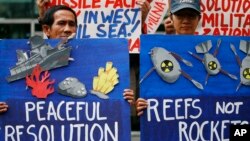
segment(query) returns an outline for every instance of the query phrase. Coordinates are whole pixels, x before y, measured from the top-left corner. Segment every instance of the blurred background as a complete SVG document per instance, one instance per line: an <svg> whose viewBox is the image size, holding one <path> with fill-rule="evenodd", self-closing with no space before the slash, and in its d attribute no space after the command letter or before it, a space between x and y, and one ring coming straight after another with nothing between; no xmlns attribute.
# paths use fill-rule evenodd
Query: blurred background
<svg viewBox="0 0 250 141"><path fill-rule="evenodd" d="M0 37L1 39L12 38L28 38L32 35L38 34L42 34L41 29L41 28L38 23L37 19L38 15L38 11L36 5L36 1L34 0L0 0Z"/></svg>

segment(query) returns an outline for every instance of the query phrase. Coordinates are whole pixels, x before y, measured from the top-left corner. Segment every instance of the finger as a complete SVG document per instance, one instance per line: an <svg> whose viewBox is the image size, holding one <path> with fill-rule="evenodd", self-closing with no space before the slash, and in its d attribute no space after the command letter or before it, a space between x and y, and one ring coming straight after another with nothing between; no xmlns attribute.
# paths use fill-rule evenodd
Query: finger
<svg viewBox="0 0 250 141"><path fill-rule="evenodd" d="M37 0L37 2L36 0L37 4L42 5L40 4L44 3L44 0Z"/></svg>
<svg viewBox="0 0 250 141"><path fill-rule="evenodd" d="M143 109L147 108L148 105L145 103L136 103L136 107L139 109Z"/></svg>
<svg viewBox="0 0 250 141"><path fill-rule="evenodd" d="M143 3L147 0L136 0L136 3Z"/></svg>
<svg viewBox="0 0 250 141"><path fill-rule="evenodd" d="M143 113L143 111L141 111L137 113L137 116L141 116Z"/></svg>
<svg viewBox="0 0 250 141"><path fill-rule="evenodd" d="M125 89L122 91L127 92L132 92L134 90L129 89Z"/></svg>
<svg viewBox="0 0 250 141"><path fill-rule="evenodd" d="M146 100L142 98L138 98L137 100L138 102L140 101L144 101Z"/></svg>
<svg viewBox="0 0 250 141"><path fill-rule="evenodd" d="M132 95L126 95L122 97L127 100L131 100L134 101L134 96Z"/></svg>
<svg viewBox="0 0 250 141"><path fill-rule="evenodd" d="M2 108L4 109L0 109L0 113L8 111L7 110L7 108Z"/></svg>
<svg viewBox="0 0 250 141"><path fill-rule="evenodd" d="M147 105L143 104L141 105L136 105L136 109L139 110L146 109L147 107Z"/></svg>
<svg viewBox="0 0 250 141"><path fill-rule="evenodd" d="M144 5L148 12L151 8L151 7L149 3L147 2L146 1Z"/></svg>
<svg viewBox="0 0 250 141"><path fill-rule="evenodd" d="M130 105L134 105L135 104L134 100L128 100L128 101Z"/></svg>
<svg viewBox="0 0 250 141"><path fill-rule="evenodd" d="M138 112L143 111L148 107L144 106L138 106L140 107L136 107L136 111Z"/></svg>
<svg viewBox="0 0 250 141"><path fill-rule="evenodd" d="M144 99L139 98L138 100L137 98L137 103L141 104L142 103L147 104L147 101Z"/></svg>
<svg viewBox="0 0 250 141"><path fill-rule="evenodd" d="M130 89L125 89L123 95L124 96L134 96L134 91Z"/></svg>
<svg viewBox="0 0 250 141"><path fill-rule="evenodd" d="M37 4L39 7L43 7L44 6L50 2L50 0L38 0L37 3Z"/></svg>
<svg viewBox="0 0 250 141"><path fill-rule="evenodd" d="M51 1L49 0L44 0L44 3L47 4Z"/></svg>
<svg viewBox="0 0 250 141"><path fill-rule="evenodd" d="M8 108L8 105L4 104L6 105L3 105L4 108Z"/></svg>
<svg viewBox="0 0 250 141"><path fill-rule="evenodd" d="M129 96L134 97L134 93L128 92L124 93L123 94L124 97Z"/></svg>
<svg viewBox="0 0 250 141"><path fill-rule="evenodd" d="M3 109L7 109L9 107L6 105L1 105L0 107L1 111Z"/></svg>
<svg viewBox="0 0 250 141"><path fill-rule="evenodd" d="M133 93L133 90L124 90L124 93Z"/></svg>
<svg viewBox="0 0 250 141"><path fill-rule="evenodd" d="M136 105L138 108L141 107L145 108L149 105L147 103L143 102L138 102L140 103L136 103Z"/></svg>
<svg viewBox="0 0 250 141"><path fill-rule="evenodd" d="M132 101L134 102L134 98L132 97L124 97L125 100Z"/></svg>
<svg viewBox="0 0 250 141"><path fill-rule="evenodd" d="M0 102L0 107L8 107L8 105L4 102Z"/></svg>
<svg viewBox="0 0 250 141"><path fill-rule="evenodd" d="M143 1L141 0L137 0L136 3L139 7L142 7L143 5Z"/></svg>
<svg viewBox="0 0 250 141"><path fill-rule="evenodd" d="M127 98L132 99L134 99L134 95L131 95L127 94L122 96L127 99Z"/></svg>

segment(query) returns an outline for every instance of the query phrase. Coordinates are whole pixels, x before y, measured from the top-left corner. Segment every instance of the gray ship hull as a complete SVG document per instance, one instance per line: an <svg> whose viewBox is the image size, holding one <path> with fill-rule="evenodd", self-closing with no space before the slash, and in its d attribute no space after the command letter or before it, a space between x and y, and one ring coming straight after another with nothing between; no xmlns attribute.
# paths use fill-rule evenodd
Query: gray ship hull
<svg viewBox="0 0 250 141"><path fill-rule="evenodd" d="M47 56L43 57L40 56L42 55L37 54L33 56L28 60L10 69L11 72L15 72L17 74L14 74L6 78L8 82L10 82L24 78L26 75L30 75L32 72L34 67L38 64L40 65L43 71L48 70L68 65L70 54L72 48L68 47L66 48L62 48L60 49L56 48L49 50Z"/></svg>

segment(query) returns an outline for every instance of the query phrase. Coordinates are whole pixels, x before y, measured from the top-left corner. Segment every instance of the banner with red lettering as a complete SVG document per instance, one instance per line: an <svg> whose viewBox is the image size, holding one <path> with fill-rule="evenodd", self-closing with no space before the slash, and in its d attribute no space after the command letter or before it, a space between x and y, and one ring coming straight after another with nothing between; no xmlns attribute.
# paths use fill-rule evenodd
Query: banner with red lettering
<svg viewBox="0 0 250 141"><path fill-rule="evenodd" d="M159 26L161 24L166 12L167 12L167 11L169 7L168 0L153 0L150 4L151 8L145 21L145 26L142 28L147 28L143 30L147 31L145 32L149 34L154 34Z"/></svg>
<svg viewBox="0 0 250 141"><path fill-rule="evenodd" d="M78 23L77 38L129 38L129 53L138 53L139 51L140 42L139 37L141 33L141 15L140 8L136 4L136 0L50 0L50 5L66 5L74 9L78 17Z"/></svg>
<svg viewBox="0 0 250 141"><path fill-rule="evenodd" d="M196 34L201 35L218 35L241 36L250 36L250 0L201 0L201 19L197 28ZM158 0L153 0L151 3L151 9L149 13L145 22L146 24L147 33L151 34L156 32L156 30L159 26L158 24L163 22L163 17L167 14L164 8L170 8L167 2L171 0Z"/></svg>
<svg viewBox="0 0 250 141"><path fill-rule="evenodd" d="M197 33L201 35L220 35L241 36L250 36L250 0L201 0L201 10L202 14L201 16L201 20Z"/></svg>

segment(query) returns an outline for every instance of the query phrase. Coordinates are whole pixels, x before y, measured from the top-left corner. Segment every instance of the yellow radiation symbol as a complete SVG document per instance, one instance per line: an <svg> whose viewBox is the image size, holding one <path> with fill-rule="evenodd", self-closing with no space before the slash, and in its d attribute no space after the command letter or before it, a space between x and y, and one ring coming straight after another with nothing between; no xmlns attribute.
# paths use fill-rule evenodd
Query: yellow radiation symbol
<svg viewBox="0 0 250 141"><path fill-rule="evenodd" d="M246 79L250 80L250 68L245 68L247 69L244 69L243 73L243 77Z"/></svg>
<svg viewBox="0 0 250 141"><path fill-rule="evenodd" d="M168 60L164 60L161 64L161 70L166 73L168 73L172 71L174 66L173 67L173 63L172 62Z"/></svg>
<svg viewBox="0 0 250 141"><path fill-rule="evenodd" d="M208 64L208 68L211 70L215 70L217 67L217 66L216 62L212 61L211 60Z"/></svg>

